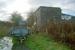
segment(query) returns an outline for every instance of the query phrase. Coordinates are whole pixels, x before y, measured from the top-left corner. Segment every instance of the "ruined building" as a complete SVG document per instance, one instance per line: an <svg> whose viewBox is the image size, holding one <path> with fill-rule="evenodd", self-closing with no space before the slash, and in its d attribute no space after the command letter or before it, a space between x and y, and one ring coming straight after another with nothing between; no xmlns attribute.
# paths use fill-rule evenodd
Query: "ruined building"
<svg viewBox="0 0 75 50"><path fill-rule="evenodd" d="M49 22L60 23L66 21L74 21L75 19L75 18L70 15L64 14L62 14L61 9L57 7L47 7L41 6L35 11L34 16L35 14L35 19L36 27L38 31L42 28L42 29L45 28L46 30L45 26L46 28L47 24L51 23Z"/></svg>

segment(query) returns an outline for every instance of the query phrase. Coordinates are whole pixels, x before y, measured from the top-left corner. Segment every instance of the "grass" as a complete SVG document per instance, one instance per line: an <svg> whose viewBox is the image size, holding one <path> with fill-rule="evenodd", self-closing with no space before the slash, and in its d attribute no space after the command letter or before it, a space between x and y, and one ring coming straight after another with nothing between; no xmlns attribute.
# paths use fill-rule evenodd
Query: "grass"
<svg viewBox="0 0 75 50"><path fill-rule="evenodd" d="M30 35L29 35L26 41L24 42L26 42L26 46L32 50L71 50L69 47L64 44L59 43L55 42L53 38L52 37L48 37L47 35L40 33L34 33Z"/></svg>

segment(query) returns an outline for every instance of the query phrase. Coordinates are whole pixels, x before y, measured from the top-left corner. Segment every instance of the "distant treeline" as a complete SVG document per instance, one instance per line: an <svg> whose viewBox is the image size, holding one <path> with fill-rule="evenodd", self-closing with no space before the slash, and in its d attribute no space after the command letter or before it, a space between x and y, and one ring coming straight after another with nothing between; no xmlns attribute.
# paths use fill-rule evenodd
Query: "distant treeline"
<svg viewBox="0 0 75 50"><path fill-rule="evenodd" d="M1 22L0 20L0 37L6 36L7 35L9 30L12 26L13 25L9 22Z"/></svg>

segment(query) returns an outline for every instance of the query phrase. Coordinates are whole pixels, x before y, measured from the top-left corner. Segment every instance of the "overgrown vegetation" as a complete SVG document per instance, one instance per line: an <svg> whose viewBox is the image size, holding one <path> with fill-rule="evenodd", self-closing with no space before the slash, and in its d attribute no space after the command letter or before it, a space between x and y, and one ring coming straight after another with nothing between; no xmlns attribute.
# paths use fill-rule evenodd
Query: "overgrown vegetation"
<svg viewBox="0 0 75 50"><path fill-rule="evenodd" d="M29 35L26 41L25 40L26 44L27 48L28 47L32 50L70 50L70 48L64 44L59 43L55 42L55 40L51 37L47 37L49 36L43 33L34 33L30 35Z"/></svg>
<svg viewBox="0 0 75 50"><path fill-rule="evenodd" d="M55 39L56 40L59 42L60 41L64 43L66 43L70 46L71 46L73 50L75 50L74 47L75 49L75 23L73 21L67 20L63 20L63 21L59 19L61 21L56 22L58 21L50 21L52 20L48 21L47 22L45 26L44 25L42 26L38 26L37 28L37 26L36 20L34 20L36 16L32 15L35 13L31 12L33 13L29 14L30 15L28 20L30 20L30 22L29 23L31 27L29 27L35 31L39 31L38 30L42 32L47 32L49 34L47 35L52 35ZM62 14L58 13L59 14L61 15ZM31 22L33 24L30 24ZM36 24L34 24L35 22ZM55 14L54 13L54 15L55 15ZM37 17L37 19L38 19L38 18ZM48 19L47 18L47 20L48 20ZM44 22L43 21L43 23L44 23Z"/></svg>
<svg viewBox="0 0 75 50"><path fill-rule="evenodd" d="M7 22L0 22L0 37L4 37L4 36L8 35L9 29L11 28L12 24Z"/></svg>
<svg viewBox="0 0 75 50"><path fill-rule="evenodd" d="M0 37L6 36L9 35L9 32L12 27L17 27L19 24L20 26L20 24L22 20L22 16L16 12L15 11L12 15L11 13L11 18L12 16L11 21L7 22L3 21L0 21Z"/></svg>
<svg viewBox="0 0 75 50"><path fill-rule="evenodd" d="M62 23L58 23L56 24L52 23L48 24L47 31L48 29L48 33L54 37L55 37L56 40L61 41L63 42L63 40L66 44L67 42L69 46L70 45L72 48L73 49L75 50L74 48L75 46L75 24L70 22L64 22Z"/></svg>

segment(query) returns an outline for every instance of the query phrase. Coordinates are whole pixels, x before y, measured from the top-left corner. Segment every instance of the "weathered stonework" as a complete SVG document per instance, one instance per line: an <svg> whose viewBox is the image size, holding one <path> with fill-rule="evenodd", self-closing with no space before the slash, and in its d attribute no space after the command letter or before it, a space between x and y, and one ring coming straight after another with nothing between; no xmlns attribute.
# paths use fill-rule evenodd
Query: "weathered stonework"
<svg viewBox="0 0 75 50"><path fill-rule="evenodd" d="M40 7L36 10L34 16L35 14L36 19L35 17L36 25L38 26L36 26L38 30L42 27L43 28L44 27L45 29L45 25L46 27L48 23L51 22L58 21L56 22L60 21L61 15L61 9L56 7L46 7L42 6Z"/></svg>

